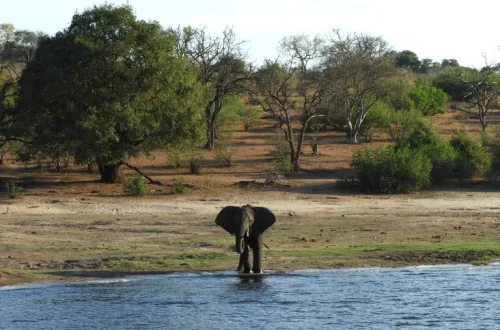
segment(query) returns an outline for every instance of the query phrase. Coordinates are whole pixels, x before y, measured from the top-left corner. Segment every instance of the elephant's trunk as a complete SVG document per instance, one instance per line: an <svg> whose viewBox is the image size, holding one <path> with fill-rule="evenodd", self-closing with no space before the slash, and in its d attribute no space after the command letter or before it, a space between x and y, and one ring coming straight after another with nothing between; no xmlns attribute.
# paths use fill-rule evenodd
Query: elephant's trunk
<svg viewBox="0 0 500 330"><path fill-rule="evenodd" d="M244 238L237 235L236 238L236 251L240 254L242 254L244 250L245 242L244 243Z"/></svg>
<svg viewBox="0 0 500 330"><path fill-rule="evenodd" d="M236 234L236 251L240 254L242 254L244 250L245 246L245 237L248 237L248 229L242 226L240 229L240 232Z"/></svg>

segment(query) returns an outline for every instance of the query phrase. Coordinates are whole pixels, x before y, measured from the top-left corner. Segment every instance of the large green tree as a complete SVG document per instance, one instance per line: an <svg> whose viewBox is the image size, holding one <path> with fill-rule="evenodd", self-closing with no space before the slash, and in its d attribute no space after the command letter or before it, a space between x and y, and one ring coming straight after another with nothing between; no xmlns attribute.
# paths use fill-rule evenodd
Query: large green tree
<svg viewBox="0 0 500 330"><path fill-rule="evenodd" d="M204 102L202 89L196 78L196 73L191 70L185 60L175 55L175 37L157 23L137 20L130 5L116 6L105 4L75 14L69 27L41 43L33 59L24 71L20 80L20 95L15 118L17 134L30 139L34 148L56 157L61 153L69 153L77 163L97 162L103 182L116 182L118 168L131 156L150 151L167 143L173 143L198 136L203 123L201 110Z"/></svg>

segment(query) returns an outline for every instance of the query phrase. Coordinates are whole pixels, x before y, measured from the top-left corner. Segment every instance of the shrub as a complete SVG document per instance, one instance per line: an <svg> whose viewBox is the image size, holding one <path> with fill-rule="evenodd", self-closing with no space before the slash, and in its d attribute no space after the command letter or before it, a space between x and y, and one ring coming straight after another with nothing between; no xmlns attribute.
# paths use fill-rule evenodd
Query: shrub
<svg viewBox="0 0 500 330"><path fill-rule="evenodd" d="M460 180L472 179L475 176L483 175L490 166L491 162L491 158L482 146L481 146L463 131L455 131L450 140L450 144L457 153L458 155L455 170L455 177Z"/></svg>
<svg viewBox="0 0 500 330"><path fill-rule="evenodd" d="M426 124L425 123L421 112L414 110L405 110L401 111L397 111L390 114L385 128L387 132L393 140L400 140L411 134L415 130L419 127Z"/></svg>
<svg viewBox="0 0 500 330"><path fill-rule="evenodd" d="M232 152L231 148L227 145L223 144L220 144L216 147L215 152L215 159L218 164L222 166L231 166L232 162Z"/></svg>
<svg viewBox="0 0 500 330"><path fill-rule="evenodd" d="M176 168L183 166L186 164L185 155L185 151L180 149L169 149L171 150L167 150L168 159L168 163L172 166Z"/></svg>
<svg viewBox="0 0 500 330"><path fill-rule="evenodd" d="M249 129L255 126L259 115L259 111L257 109L249 107L244 106L240 106L236 111L240 118L243 124L244 128L245 131L249 131Z"/></svg>
<svg viewBox="0 0 500 330"><path fill-rule="evenodd" d="M289 157L290 153L290 146L288 142L285 139L282 134L278 134L278 136L277 137L273 137L272 142L274 145L274 149L270 153L274 160L275 159L280 159L287 156Z"/></svg>
<svg viewBox="0 0 500 330"><path fill-rule="evenodd" d="M392 146L375 150L366 149L355 152L353 156L353 163L361 188L372 192L389 193L401 193L421 190L430 185L431 160L418 150L412 150L408 148L401 148L397 149Z"/></svg>
<svg viewBox="0 0 500 330"><path fill-rule="evenodd" d="M381 101L377 101L372 107L364 119L358 134L364 138L365 142L371 142L373 134L375 129L382 128L382 129L386 127L390 117L390 113L387 104Z"/></svg>
<svg viewBox="0 0 500 330"><path fill-rule="evenodd" d="M451 67L442 70L433 80L432 83L433 86L440 89L449 95L453 101L463 101L465 96L469 93L467 86L458 79L457 78L461 73L463 69L456 67Z"/></svg>
<svg viewBox="0 0 500 330"><path fill-rule="evenodd" d="M271 172L277 175L284 175L291 174L295 172L293 165L290 159L290 155L285 155L284 157L278 158L273 161L273 166L271 170Z"/></svg>
<svg viewBox="0 0 500 330"><path fill-rule="evenodd" d="M396 149L401 148L408 148L412 150L420 150L432 163L431 178L433 183L439 183L445 180L453 177L455 169L457 157L457 153L448 142L444 141L434 127L428 123L419 115L414 117L415 121L408 121L404 124L409 127L402 127L399 133L399 136L396 142Z"/></svg>
<svg viewBox="0 0 500 330"><path fill-rule="evenodd" d="M432 165L431 178L433 183L440 183L448 179L452 178L455 174L455 170L458 154L448 142L444 141L440 138L439 140L436 140L420 149L430 160Z"/></svg>
<svg viewBox="0 0 500 330"><path fill-rule="evenodd" d="M401 148L406 147L410 149L415 150L422 148L422 147L430 145L438 141L441 141L441 137L434 127L423 120L421 116L413 122L404 123L405 127L402 127L397 138L396 143L396 148Z"/></svg>
<svg viewBox="0 0 500 330"><path fill-rule="evenodd" d="M170 185L170 189L172 194L181 194L186 192L189 191L189 187L184 184L183 178L174 178L174 182Z"/></svg>
<svg viewBox="0 0 500 330"><path fill-rule="evenodd" d="M6 186L9 197L9 198L13 199L18 198L22 195L23 191L22 187L13 182L8 182L4 185Z"/></svg>
<svg viewBox="0 0 500 330"><path fill-rule="evenodd" d="M145 179L142 175L136 174L131 181L126 184L126 190L135 196L142 196L146 194L147 194L146 183Z"/></svg>
<svg viewBox="0 0 500 330"><path fill-rule="evenodd" d="M189 167L190 173L195 174L200 174L201 170L201 163L202 163L201 159L194 159L194 158L189 160Z"/></svg>
<svg viewBox="0 0 500 330"><path fill-rule="evenodd" d="M411 88L409 92L409 97L412 101L415 108L420 111L425 115L432 115L440 113L444 113L444 107L449 97L445 92L438 88L425 84L419 83Z"/></svg>
<svg viewBox="0 0 500 330"><path fill-rule="evenodd" d="M487 176L488 180L497 180L500 176L500 139L497 139L495 144L492 147L492 159L490 167L487 173Z"/></svg>
<svg viewBox="0 0 500 330"><path fill-rule="evenodd" d="M192 148L191 148L187 151L185 156L188 168L189 168L191 174L198 174L200 173L203 160L203 151L200 149L194 147Z"/></svg>

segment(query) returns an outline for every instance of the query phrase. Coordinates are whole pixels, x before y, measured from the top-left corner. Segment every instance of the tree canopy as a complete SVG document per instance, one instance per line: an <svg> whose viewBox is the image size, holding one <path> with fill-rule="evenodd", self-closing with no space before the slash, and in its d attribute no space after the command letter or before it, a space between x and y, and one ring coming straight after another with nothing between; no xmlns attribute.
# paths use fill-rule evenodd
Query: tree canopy
<svg viewBox="0 0 500 330"><path fill-rule="evenodd" d="M116 6L105 4L75 14L69 27L41 43L33 59L24 71L20 80L20 92L15 119L15 133L32 141L31 148L34 152L43 152L55 157L67 152L79 163L97 162L102 180L115 182L118 167L129 157L153 150L166 144L198 136L203 119L200 111L204 102L203 92L194 72L184 59L174 54L175 38L157 23L137 20L130 6Z"/></svg>

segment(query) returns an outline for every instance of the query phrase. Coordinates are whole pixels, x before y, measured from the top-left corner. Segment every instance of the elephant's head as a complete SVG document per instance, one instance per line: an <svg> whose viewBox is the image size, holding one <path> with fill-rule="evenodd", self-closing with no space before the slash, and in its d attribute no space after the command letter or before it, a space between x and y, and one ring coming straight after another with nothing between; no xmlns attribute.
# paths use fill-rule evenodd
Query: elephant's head
<svg viewBox="0 0 500 330"><path fill-rule="evenodd" d="M245 205L241 207L231 206L225 207L218 215L215 222L231 234L236 236L236 251L241 254L243 252L245 244L244 239L250 236L257 237L270 227L276 220L275 216L269 209L262 207L254 207L250 205Z"/></svg>

